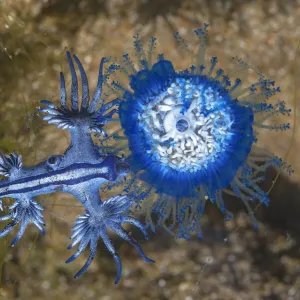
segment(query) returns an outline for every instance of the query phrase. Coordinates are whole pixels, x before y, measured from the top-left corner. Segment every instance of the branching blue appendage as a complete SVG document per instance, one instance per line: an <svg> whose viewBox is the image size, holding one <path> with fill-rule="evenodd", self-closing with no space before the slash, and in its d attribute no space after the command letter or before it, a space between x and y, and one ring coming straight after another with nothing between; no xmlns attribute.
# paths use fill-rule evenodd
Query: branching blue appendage
<svg viewBox="0 0 300 300"><path fill-rule="evenodd" d="M11 232L19 223L20 225L20 229L18 233L14 239L11 243L11 246L13 246L19 241L28 225L28 224L33 223L43 234L45 233L43 227L45 224L43 220L43 216L41 212L43 209L37 202L30 197L24 195L20 195L17 199L15 203L9 207L9 213L6 215L0 217L0 221L6 221L11 219L11 222L4 227L0 232L0 238L5 236ZM20 175L22 167L22 156L18 155L14 152L7 156L3 155L0 151L0 174L11 179L16 178ZM0 198L0 210L3 210L2 201Z"/></svg>
<svg viewBox="0 0 300 300"><path fill-rule="evenodd" d="M22 156L20 155L18 155L14 152L8 156L3 155L0 151L0 174L6 177L7 177L11 176L14 170L18 170L22 168Z"/></svg>
<svg viewBox="0 0 300 300"><path fill-rule="evenodd" d="M91 263L95 256L98 238L101 238L109 251L112 254L117 266L117 276L115 281L116 285L119 281L121 276L122 268L121 260L116 250L107 233L106 226L122 238L132 244L137 250L145 262L154 262L154 261L146 257L137 241L132 238L121 225L125 223L133 224L141 230L145 236L146 239L148 239L147 231L139 221L127 215L128 210L134 201L130 201L127 196L118 195L108 199L99 207L98 211L93 211L93 214L88 213L81 215L79 215L72 230L73 232L71 239L73 239L72 243L69 245L68 249L72 248L79 243L78 250L65 262L69 263L78 258L90 243L90 254L85 264L75 276L76 279L85 272Z"/></svg>
<svg viewBox="0 0 300 300"><path fill-rule="evenodd" d="M14 229L16 225L20 224L20 229L16 236L11 243L11 246L14 246L20 239L25 231L26 228L29 223L33 223L42 233L44 236L45 232L43 228L45 224L43 220L43 216L41 212L44 209L32 199L28 199L24 198L25 199L18 200L12 205L9 208L10 212L7 215L0 217L0 221L3 221L11 219L12 221L3 228L0 232L0 238L4 237Z"/></svg>
<svg viewBox="0 0 300 300"><path fill-rule="evenodd" d="M86 126L91 131L106 136L106 133L102 127L109 122L117 111L116 109L107 112L110 108L119 103L119 101L115 100L106 104L102 103L98 109L97 109L102 91L102 85L104 81L103 72L103 66L107 59L103 58L100 63L98 82L93 98L90 101L89 94L89 87L87 77L84 69L79 59L74 55L73 57L79 69L82 80L82 100L80 110L78 103L78 82L76 73L72 59L71 54L67 51L67 57L72 76L71 95L71 108L68 108L66 103L67 95L64 74L60 72L60 108L47 100L43 100L40 102L48 107L44 108L39 108L40 112L47 113L47 115L43 116L43 120L47 121L50 124L56 124L57 127L63 129L70 129L75 127L80 122L82 126Z"/></svg>

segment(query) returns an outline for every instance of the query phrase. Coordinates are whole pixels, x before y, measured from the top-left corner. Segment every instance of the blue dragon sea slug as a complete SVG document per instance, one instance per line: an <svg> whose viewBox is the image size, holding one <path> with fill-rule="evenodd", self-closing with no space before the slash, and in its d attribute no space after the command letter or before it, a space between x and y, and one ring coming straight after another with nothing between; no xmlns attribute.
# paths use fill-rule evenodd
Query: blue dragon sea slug
<svg viewBox="0 0 300 300"><path fill-rule="evenodd" d="M224 214L226 219L232 218L232 214L225 207L223 199L225 193L240 198L248 211L255 226L256 222L250 203L256 200L266 205L269 201L268 194L259 185L264 179L266 171L270 166L283 167L292 172L289 166L281 159L261 148L257 143L259 136L258 130L286 130L290 128L289 123L270 125L270 117L282 115L288 116L292 110L286 108L284 101L271 101L271 97L281 91L277 86L257 70L236 57L232 58L237 62L238 69L234 74L241 77L250 68L257 74L257 81L248 86L239 78L232 79L221 69L217 67L218 57L213 57L208 61L204 58L207 44L207 24L202 28L194 31L199 41L199 48L194 54L179 34L175 33L175 38L193 60L193 64L183 71L176 70L173 63L160 54L155 58L156 39L152 38L147 47L144 48L138 35L134 37L135 59L125 53L116 66L120 71L119 79L113 82L112 86L119 102L119 117L123 133L118 132L114 137L124 147L128 147L131 171L125 184L125 190L136 199L136 204L146 215L146 223L154 231L157 226L163 227L179 238L189 239L192 232L201 237L200 220L208 200L216 204Z"/></svg>
<svg viewBox="0 0 300 300"><path fill-rule="evenodd" d="M79 257L88 246L90 250L90 254L85 264L74 278L78 277L84 273L91 263L96 254L97 242L101 238L117 264L117 271L116 284L120 279L122 267L120 258L107 233L107 227L133 245L146 262L154 262L146 257L137 241L122 227L122 223L128 223L137 226L147 238L146 228L137 220L129 215L129 209L134 201L125 195L116 195L104 201L100 200L99 187L106 182L115 182L129 172L129 165L125 157L107 153L103 155L92 140L91 133L95 132L103 138L106 136L105 125L110 122L116 111L117 101L104 102L102 96L102 87L106 80L108 75L103 74L103 69L106 58L101 59L98 81L94 96L90 100L88 82L86 74L78 58L74 54L73 58L68 51L67 56L72 78L70 99L72 107L68 108L64 75L60 73L60 106L45 100L41 101L44 107L38 109L44 114L43 118L50 124L55 124L59 128L69 131L71 136L70 145L63 155L52 155L46 160L34 166L23 166L21 156L14 153L6 156L0 153L0 174L8 178L0 182L0 206L2 210L2 198L7 197L14 198L15 202L10 206L8 214L0 217L1 221L11 220L0 232L0 237L6 236L19 224L19 231L11 243L12 247L19 241L28 225L32 223L44 234L43 207L35 200L36 196L60 191L72 194L80 201L86 210L85 214L79 215L72 230L70 249L79 243L78 250L67 260L67 264ZM81 76L82 86L82 100L79 108L78 89L78 82L73 59L77 65Z"/></svg>

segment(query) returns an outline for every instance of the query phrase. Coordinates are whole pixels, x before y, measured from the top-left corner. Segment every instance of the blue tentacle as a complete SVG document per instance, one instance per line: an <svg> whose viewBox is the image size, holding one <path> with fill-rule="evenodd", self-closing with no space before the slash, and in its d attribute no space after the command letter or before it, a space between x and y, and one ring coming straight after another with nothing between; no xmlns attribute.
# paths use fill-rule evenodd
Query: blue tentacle
<svg viewBox="0 0 300 300"><path fill-rule="evenodd" d="M71 107L73 111L78 111L78 82L76 73L73 62L71 56L70 52L67 51L66 53L68 62L70 69L72 78L71 91Z"/></svg>
<svg viewBox="0 0 300 300"><path fill-rule="evenodd" d="M143 260L147 262L154 263L155 261L145 256L145 255L141 247L135 239L129 235L129 233L122 227L116 223L112 222L109 222L108 227L115 232L122 238L130 243L139 253Z"/></svg>
<svg viewBox="0 0 300 300"><path fill-rule="evenodd" d="M11 243L11 246L14 246L20 239L24 233L27 226L29 222L29 220L28 216L25 215L21 224L19 232L17 234Z"/></svg>
<svg viewBox="0 0 300 300"><path fill-rule="evenodd" d="M78 278L79 277L85 272L92 262L96 254L97 246L98 237L96 233L94 232L91 237L90 246L90 254L85 264L80 270L74 277L74 278Z"/></svg>
<svg viewBox="0 0 300 300"><path fill-rule="evenodd" d="M93 97L90 103L88 110L89 113L95 112L96 109L100 100L102 94L103 76L103 70L104 64L107 60L106 58L102 58L100 63L98 76L98 80L95 92Z"/></svg>
<svg viewBox="0 0 300 300"><path fill-rule="evenodd" d="M64 75L61 71L60 74L60 103L62 108L66 109L67 94L65 86L65 80ZM47 101L49 103L43 103L51 107L50 103L52 104L52 103ZM48 112L50 113L56 111L55 109L54 111ZM56 105L55 108L57 108Z"/></svg>
<svg viewBox="0 0 300 300"><path fill-rule="evenodd" d="M82 83L82 96L81 109L84 110L87 108L89 100L89 88L88 81L85 70L84 69L80 61L76 55L73 55L73 57L79 69L81 75Z"/></svg>
<svg viewBox="0 0 300 300"><path fill-rule="evenodd" d="M141 247L135 239L130 236L121 225L123 223L128 223L136 226L142 231L147 239L147 232L144 226L137 220L129 216L128 215L128 211L133 202L126 196L119 195L112 197L105 201L99 206L93 206L94 209L89 209L88 213L78 216L74 226L72 229L73 233L70 239L73 239L72 243L68 246L68 250L72 248L77 244L80 243L77 251L67 261L67 263L71 262L80 256L90 243L90 254L85 264L75 276L76 278L82 275L90 265L95 256L98 238L101 238L109 251L112 255L117 266L117 274L115 283L119 282L121 276L122 268L121 260L106 231L107 227L116 232L116 233L135 247L145 262L154 262L154 261L146 257ZM87 198L86 202L92 202L92 199Z"/></svg>
<svg viewBox="0 0 300 300"><path fill-rule="evenodd" d="M101 238L102 238L104 243L109 251L113 256L114 259L117 266L117 275L115 280L115 284L117 284L119 281L121 277L122 269L122 265L121 260L115 249L115 248L108 235L106 231L107 230L104 230L100 232Z"/></svg>

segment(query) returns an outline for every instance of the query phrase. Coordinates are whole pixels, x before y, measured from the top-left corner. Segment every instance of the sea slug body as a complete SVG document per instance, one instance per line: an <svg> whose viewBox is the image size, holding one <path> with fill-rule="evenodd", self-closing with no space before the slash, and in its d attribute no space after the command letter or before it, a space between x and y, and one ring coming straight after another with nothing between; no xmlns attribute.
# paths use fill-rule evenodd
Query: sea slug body
<svg viewBox="0 0 300 300"><path fill-rule="evenodd" d="M16 199L13 205L9 207L9 214L0 217L0 221L12 220L0 232L0 237L5 236L14 229L16 225L20 224L20 229L11 244L13 247L22 236L28 224L33 223L44 235L43 207L33 198L39 195L48 194L57 191L67 192L75 196L82 204L86 210L85 214L79 215L72 230L70 249L79 243L78 250L67 260L67 264L76 259L89 246L90 254L85 264L74 277L80 277L90 265L96 254L97 242L101 238L117 264L117 272L116 283L120 280L122 269L121 260L107 233L107 227L133 245L145 261L154 262L145 256L139 244L121 225L127 223L137 226L147 238L147 233L143 225L137 220L129 215L129 209L134 201L125 195L116 195L104 201L100 200L99 189L105 182L115 182L129 172L129 165L126 158L117 156L113 154L102 155L92 140L91 133L97 133L103 138L107 135L105 131L105 125L110 122L116 111L117 100L104 103L102 97L102 86L105 81L105 76L102 71L106 58L102 59L100 64L98 82L94 96L90 100L88 82L86 74L78 58L67 52L67 57L72 77L71 92L71 108L67 108L67 96L64 75L60 73L60 106L45 100L40 101L45 106L38 110L44 114L43 118L50 124L54 124L59 128L69 131L71 136L70 145L63 155L52 155L46 160L34 166L23 166L21 156L14 153L7 156L0 154L0 173L8 178L0 182L0 198L9 197ZM77 65L81 76L82 86L82 97L80 108L78 101L78 82L73 60L73 58Z"/></svg>

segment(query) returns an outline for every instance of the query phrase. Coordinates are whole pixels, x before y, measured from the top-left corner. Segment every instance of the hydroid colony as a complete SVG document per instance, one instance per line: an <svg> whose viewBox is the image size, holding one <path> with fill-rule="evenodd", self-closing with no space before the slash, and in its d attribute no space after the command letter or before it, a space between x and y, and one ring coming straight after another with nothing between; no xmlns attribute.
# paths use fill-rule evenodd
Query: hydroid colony
<svg viewBox="0 0 300 300"><path fill-rule="evenodd" d="M120 60L112 61L104 73L105 57L100 63L97 89L90 100L87 76L78 58L66 53L72 77L71 94L71 107L67 107L67 97L64 75L60 76L60 106L44 100L41 110L45 121L71 133L71 144L63 155L54 155L36 166L23 167L21 156L14 153L8 156L1 155L0 172L8 178L0 182L0 198L10 197L15 199L15 203L9 207L9 213L1 217L2 221L12 219L0 232L0 237L5 236L20 223L20 229L12 243L13 246L22 236L28 224L34 223L44 234L42 208L33 198L38 195L61 191L70 193L80 200L87 213L78 216L73 229L71 248L78 244L78 250L66 262L74 261L89 246L90 254L85 265L74 277L80 276L89 267L96 253L98 238L102 239L115 260L117 267L116 284L120 279L122 269L121 260L106 231L108 227L134 246L146 262L154 262L146 257L137 241L122 227L122 223L129 223L138 227L147 238L146 229L142 223L131 216L140 210L146 214L146 225L154 231L160 225L179 238L189 239L193 232L201 238L200 221L207 201L215 202L229 220L232 216L225 207L223 200L224 194L234 195L242 200L252 219L256 223L249 202L256 200L266 205L269 201L268 195L259 185L264 179L267 169L272 166L290 169L280 158L258 147L259 130L289 130L289 124L269 125L270 117L290 114L283 101L272 102L270 98L280 92L275 83L256 70L257 80L247 87L240 78L231 78L217 66L218 58L205 59L207 40L207 25L194 32L199 41L199 49L193 54L177 32L174 37L195 62L184 70L176 70L172 62L161 54L154 58L156 39L152 38L145 50L138 36L134 37L135 58L131 58L127 53ZM122 194L102 201L98 190L114 189L117 185L123 188ZM82 100L79 108L77 76L73 61L78 65L82 83ZM251 67L235 57L240 73L246 72ZM114 117L119 114L120 128L108 134L115 123ZM125 75L125 82L114 79L118 71ZM96 146L91 137L92 132L98 136L100 145ZM102 94L102 85L108 86L109 94ZM106 101L113 95L117 99Z"/></svg>
<svg viewBox="0 0 300 300"><path fill-rule="evenodd" d="M249 203L255 200L267 205L269 201L267 192L261 189L259 185L263 180L267 169L272 166L279 168L284 167L290 173L291 169L282 159L257 146L260 130L269 130L282 131L290 128L289 123L271 125L269 119L275 116L289 116L291 111L286 106L284 101L275 101L270 98L281 91L277 86L257 70L236 57L237 69L235 76L243 76L250 68L257 74L257 81L248 86L238 77L230 78L218 65L217 57L205 58L208 25L194 31L199 43L198 49L194 54L178 33L174 35L180 46L193 60L193 64L184 70L176 70L171 62L160 53L156 59L153 52L157 40L153 37L145 50L138 35L134 37L135 57L130 58L128 54L123 55L123 59L119 63L119 69L127 80L113 82L114 91L119 100L119 118L124 133L114 137L127 143L130 155L131 177L124 188L131 196L146 215L146 222L154 231L157 226L162 226L179 238L189 238L193 231L201 238L200 220L207 201L215 202L228 220L233 216L226 210L223 200L224 193L235 196L242 200L256 227L256 221Z"/></svg>

